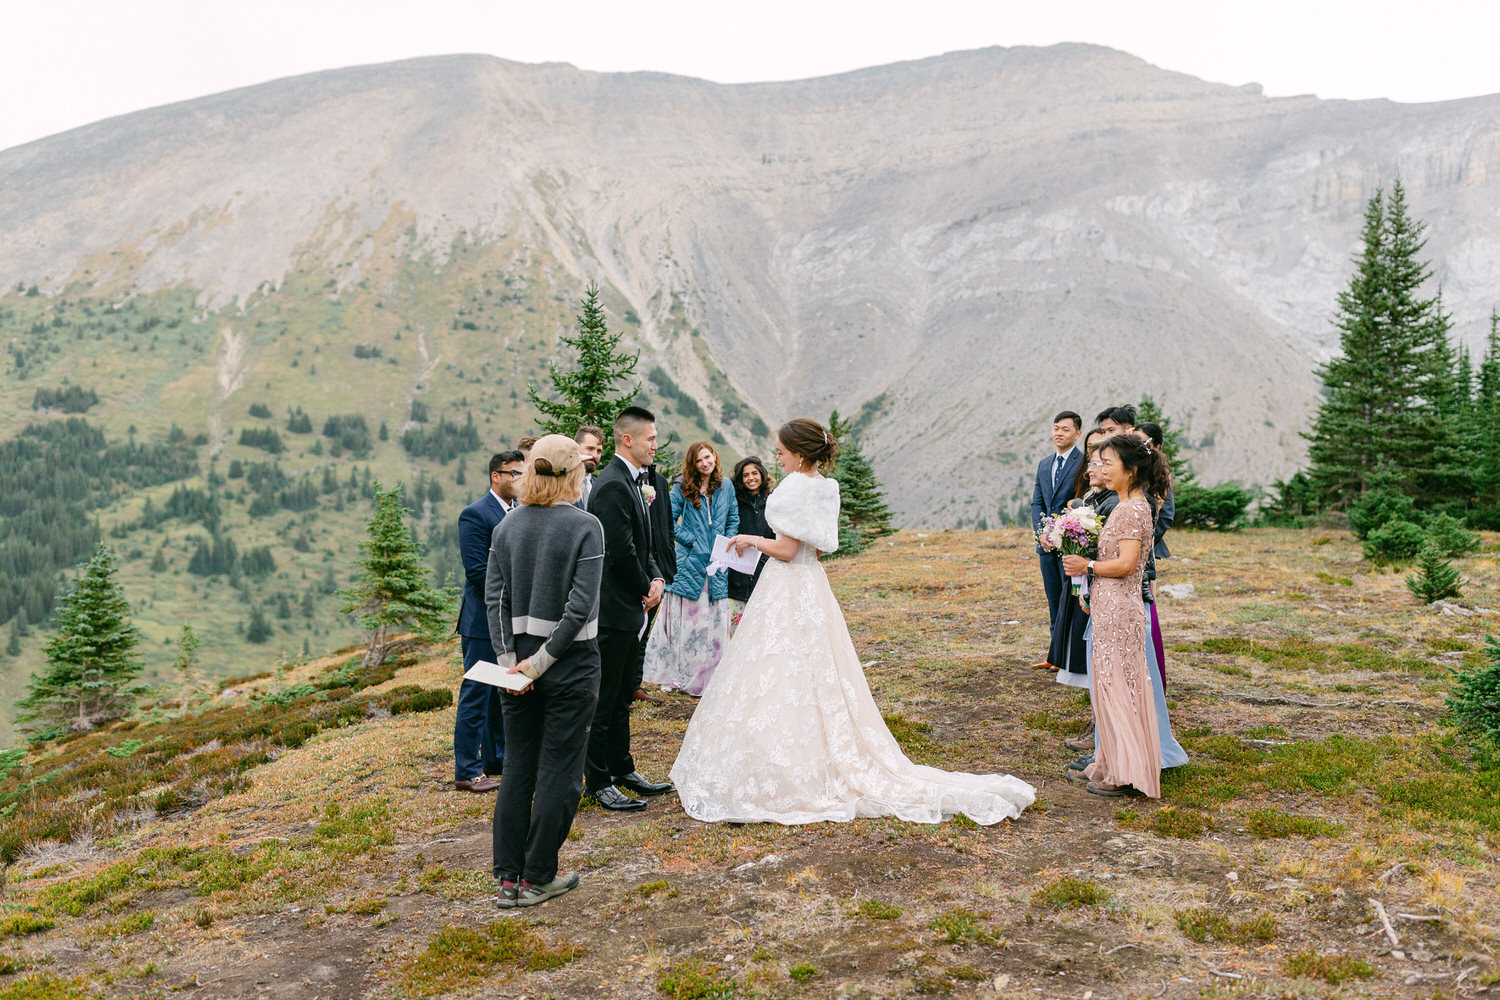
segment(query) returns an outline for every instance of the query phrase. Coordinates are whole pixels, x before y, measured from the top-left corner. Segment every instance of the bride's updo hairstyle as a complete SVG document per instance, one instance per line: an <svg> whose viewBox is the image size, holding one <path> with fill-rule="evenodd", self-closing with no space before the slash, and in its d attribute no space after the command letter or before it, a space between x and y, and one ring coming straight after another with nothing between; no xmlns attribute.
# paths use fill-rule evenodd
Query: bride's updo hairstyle
<svg viewBox="0 0 1500 1000"><path fill-rule="evenodd" d="M785 448L825 473L831 472L838 450L838 445L819 423L809 418L794 418L781 426L777 432L777 438Z"/></svg>
<svg viewBox="0 0 1500 1000"><path fill-rule="evenodd" d="M1113 452L1119 459L1123 468L1131 474L1133 484L1160 504L1171 484L1170 464L1161 451L1152 446L1151 442L1132 432L1111 435L1098 446L1100 453L1107 450Z"/></svg>

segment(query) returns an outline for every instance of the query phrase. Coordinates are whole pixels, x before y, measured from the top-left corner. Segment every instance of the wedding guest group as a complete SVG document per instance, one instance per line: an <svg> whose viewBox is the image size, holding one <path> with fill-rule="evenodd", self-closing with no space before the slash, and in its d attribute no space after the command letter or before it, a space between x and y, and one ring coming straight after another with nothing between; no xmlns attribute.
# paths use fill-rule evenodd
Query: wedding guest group
<svg viewBox="0 0 1500 1000"><path fill-rule="evenodd" d="M670 490L670 506L674 527L676 578L665 587L663 600L645 650L645 680L666 689L700 696L719 662L730 635L732 613L727 572L708 573L715 537L729 538L739 533L739 505L733 489L724 479L717 452L707 441L694 441L686 449L679 478Z"/></svg>
<svg viewBox="0 0 1500 1000"><path fill-rule="evenodd" d="M520 450L495 453L489 460L489 490L460 513L458 521L458 540L465 579L457 624L465 671L480 661L495 662L495 653L485 612L485 587L492 534L516 503L518 482L525 464ZM453 743L454 751L455 789L482 794L497 789L500 783L493 776L502 773L505 746L499 689L480 682L466 679L461 682L458 694Z"/></svg>
<svg viewBox="0 0 1500 1000"><path fill-rule="evenodd" d="M775 484L764 463L758 456L748 456L735 465L731 478L735 490L739 521L739 534L772 538L776 537L765 518L766 502ZM748 574L735 570L729 570L728 592L734 612L734 616L737 620L755 588L768 557L760 553L755 573Z"/></svg>
<svg viewBox="0 0 1500 1000"><path fill-rule="evenodd" d="M577 887L579 875L558 873L558 855L579 806L590 727L601 688L600 597L606 554L606 537L599 520L576 506L586 472L577 442L563 435L548 435L535 442L519 486L521 505L511 510L494 531L488 555L485 600L487 622L499 666L530 681L523 688L503 695L507 765L499 788L492 827L494 875L501 885L497 903L502 908L531 907Z"/></svg>

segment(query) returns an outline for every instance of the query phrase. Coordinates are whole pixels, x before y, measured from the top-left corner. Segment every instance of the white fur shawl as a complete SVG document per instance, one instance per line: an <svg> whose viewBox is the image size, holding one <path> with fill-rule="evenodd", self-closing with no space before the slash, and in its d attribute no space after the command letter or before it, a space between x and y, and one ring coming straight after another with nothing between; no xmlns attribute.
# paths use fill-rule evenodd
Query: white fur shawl
<svg viewBox="0 0 1500 1000"><path fill-rule="evenodd" d="M799 473L791 473L777 487L767 501L765 511L766 523L780 535L792 537L808 544L825 553L836 551L838 547L838 520L840 508L839 484L833 479L812 477Z"/></svg>

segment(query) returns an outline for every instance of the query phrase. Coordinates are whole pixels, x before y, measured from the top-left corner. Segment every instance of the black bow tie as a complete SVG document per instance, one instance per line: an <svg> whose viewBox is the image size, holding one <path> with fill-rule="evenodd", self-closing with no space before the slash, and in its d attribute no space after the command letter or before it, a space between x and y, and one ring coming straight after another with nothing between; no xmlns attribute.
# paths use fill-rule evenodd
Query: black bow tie
<svg viewBox="0 0 1500 1000"><path fill-rule="evenodd" d="M647 484L648 474L647 472L643 470L636 476L636 483L643 486Z"/></svg>

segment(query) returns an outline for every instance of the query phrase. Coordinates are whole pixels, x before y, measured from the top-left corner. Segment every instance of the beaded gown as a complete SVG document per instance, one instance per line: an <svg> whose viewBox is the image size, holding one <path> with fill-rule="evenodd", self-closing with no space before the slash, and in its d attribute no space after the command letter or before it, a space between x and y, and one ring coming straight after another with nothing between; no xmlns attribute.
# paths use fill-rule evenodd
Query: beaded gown
<svg viewBox="0 0 1500 1000"><path fill-rule="evenodd" d="M1096 760L1084 771L1091 783L1101 786L1130 786L1150 797L1159 797L1162 756L1153 690L1147 671L1146 644L1149 640L1149 622L1141 592L1146 562L1153 539L1151 508L1145 499L1121 500L1100 533L1098 561L1118 559L1121 541L1132 538L1142 543L1135 567L1125 578L1095 577L1091 588L1092 655L1092 697L1096 720Z"/></svg>
<svg viewBox="0 0 1500 1000"><path fill-rule="evenodd" d="M839 496L837 481L793 472L776 488L765 506L766 523L779 535L798 539L802 545L790 561L768 560L737 628L693 715L671 774L685 812L702 821L805 823L886 816L933 824L960 812L983 826L1016 817L1035 801L1035 790L1013 776L948 772L909 761L893 738L872 695L840 609L817 554L836 549Z"/></svg>

